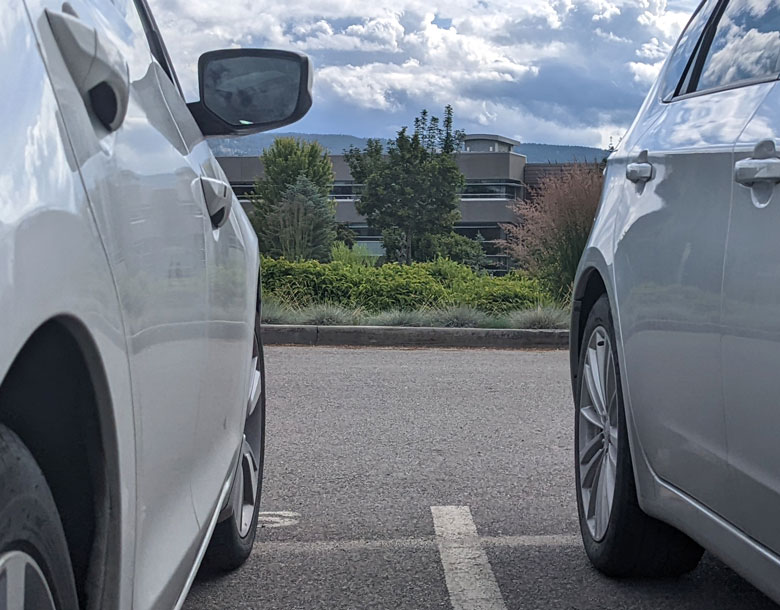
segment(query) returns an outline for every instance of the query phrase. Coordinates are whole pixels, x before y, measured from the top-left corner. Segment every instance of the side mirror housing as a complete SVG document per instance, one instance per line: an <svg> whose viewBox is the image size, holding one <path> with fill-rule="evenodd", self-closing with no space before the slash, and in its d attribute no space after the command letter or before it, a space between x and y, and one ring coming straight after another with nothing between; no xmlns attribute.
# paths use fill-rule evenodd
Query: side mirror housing
<svg viewBox="0 0 780 610"><path fill-rule="evenodd" d="M312 81L313 73L309 57L295 52L265 49L231 49L207 52L200 56L198 64L200 101L187 104L204 136L238 136L261 132L291 124L304 116L312 105Z"/></svg>

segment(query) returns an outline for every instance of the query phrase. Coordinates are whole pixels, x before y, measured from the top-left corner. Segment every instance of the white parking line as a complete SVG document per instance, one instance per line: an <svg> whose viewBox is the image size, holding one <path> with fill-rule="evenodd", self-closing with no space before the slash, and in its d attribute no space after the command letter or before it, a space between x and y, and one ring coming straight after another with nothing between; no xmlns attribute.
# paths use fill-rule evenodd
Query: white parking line
<svg viewBox="0 0 780 610"><path fill-rule="evenodd" d="M480 540L468 506L431 506L438 547L453 610L507 610L486 554Z"/></svg>
<svg viewBox="0 0 780 610"><path fill-rule="evenodd" d="M274 553L315 553L394 550L421 549L433 549L438 547L437 539L433 537L411 537L409 538L340 540L330 541L269 541L265 542L259 541L255 544L253 552L257 554ZM529 535L527 536L514 536L480 537L481 544L486 547L535 548L550 548L576 546L582 544L579 535Z"/></svg>

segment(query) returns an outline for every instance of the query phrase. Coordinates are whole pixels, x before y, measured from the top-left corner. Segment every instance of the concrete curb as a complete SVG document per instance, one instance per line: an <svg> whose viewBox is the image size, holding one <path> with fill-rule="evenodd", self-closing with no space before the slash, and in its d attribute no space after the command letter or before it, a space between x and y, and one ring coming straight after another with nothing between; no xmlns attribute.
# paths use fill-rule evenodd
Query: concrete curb
<svg viewBox="0 0 780 610"><path fill-rule="evenodd" d="M269 345L340 346L481 348L520 349L566 349L569 343L569 332L565 330L474 329L460 328L345 326L269 325L263 326L263 344Z"/></svg>

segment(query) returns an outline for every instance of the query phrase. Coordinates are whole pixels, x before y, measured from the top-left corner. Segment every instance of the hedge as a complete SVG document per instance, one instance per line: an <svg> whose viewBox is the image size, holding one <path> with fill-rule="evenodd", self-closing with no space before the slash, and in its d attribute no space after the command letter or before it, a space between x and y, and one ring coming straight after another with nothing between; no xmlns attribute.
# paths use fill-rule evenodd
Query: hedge
<svg viewBox="0 0 780 610"><path fill-rule="evenodd" d="M325 264L314 261L295 262L282 259L262 258L262 290L282 301L301 307L322 303L332 304L350 308L360 308L372 313L393 310L413 310L454 305L467 305L489 313L502 313L536 306L541 303L549 302L550 298L538 281L516 274L499 277L478 274L466 266L442 259L433 262L408 265L388 264L377 267L370 267L334 262Z"/></svg>

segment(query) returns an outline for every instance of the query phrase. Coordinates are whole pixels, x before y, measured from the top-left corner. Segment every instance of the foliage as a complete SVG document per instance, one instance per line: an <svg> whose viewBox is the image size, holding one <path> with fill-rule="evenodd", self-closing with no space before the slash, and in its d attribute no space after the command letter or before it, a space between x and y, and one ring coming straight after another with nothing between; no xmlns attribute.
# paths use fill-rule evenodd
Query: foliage
<svg viewBox="0 0 780 610"><path fill-rule="evenodd" d="M382 144L377 140L369 140L364 151L353 147L344 155L354 179L364 186L356 207L357 211L366 217L370 225L381 231L388 260L409 264L419 258L415 252L418 240L425 235L445 235L450 233L459 217L459 194L466 182L455 161L455 154L463 134L453 130L453 114L451 106L446 107L443 125L424 110L416 120L413 132L410 136L406 127L399 131L396 138L388 144L386 156Z"/></svg>
<svg viewBox="0 0 780 610"><path fill-rule="evenodd" d="M308 142L294 138L275 138L272 145L264 151L260 157L264 167L264 177L256 182L254 196L255 200L260 200L272 205L278 203L290 185L295 183L302 174L311 181L324 198L329 196L335 177L332 164L327 151L317 142Z"/></svg>
<svg viewBox="0 0 780 610"><path fill-rule="evenodd" d="M374 266L378 258L370 253L367 247L361 244L356 244L351 247L340 241L335 241L331 247L330 258L331 262L338 262L346 265L363 266Z"/></svg>
<svg viewBox="0 0 780 610"><path fill-rule="evenodd" d="M282 194L277 203L271 203L265 200L257 203L255 208L258 212L255 227L257 232L260 251L264 254L274 256L282 256L291 260L302 260L306 259L327 260L335 237L334 223L334 212L327 197L323 195L316 185L304 175L300 175Z"/></svg>
<svg viewBox="0 0 780 610"><path fill-rule="evenodd" d="M262 321L266 324L356 325L416 327L514 328L523 329L568 329L569 317L568 310L552 307L538 307L530 309L512 311L505 314L491 314L466 306L454 306L439 308L426 308L410 310L395 309L368 315L361 308L354 309L328 304L317 304L304 307L295 307L266 295L263 300Z"/></svg>
<svg viewBox="0 0 780 610"><path fill-rule="evenodd" d="M506 252L518 262L521 267L540 279L557 299L565 300L569 297L576 270L588 239L600 198L603 180L601 169L595 164L578 164L561 167L561 171L548 175L531 194L529 200L516 203L513 207L518 222L504 226L508 238L502 244Z"/></svg>
<svg viewBox="0 0 780 610"><path fill-rule="evenodd" d="M487 263L487 257L480 241L476 240L452 232L448 234L436 235L423 235L417 240L416 257L420 260L432 260L438 258L445 258L466 265L475 270L483 269Z"/></svg>
<svg viewBox="0 0 780 610"><path fill-rule="evenodd" d="M360 324L361 316L361 310L350 309L336 305L324 303L310 306L299 311L298 316L301 324L320 325L334 325L339 326Z"/></svg>
<svg viewBox="0 0 780 610"><path fill-rule="evenodd" d="M507 317L508 326L512 328L537 329L565 329L569 327L570 319L570 313L568 309L551 306L544 307L540 306L534 309L513 311Z"/></svg>
<svg viewBox="0 0 780 610"><path fill-rule="evenodd" d="M481 276L466 266L442 259L436 261L409 265L387 264L377 267L349 265L339 262L324 264L314 261L295 262L285 259L263 258L262 282L264 294L269 294L300 307L321 303L330 303L349 308L362 308L372 313L396 309L405 310L445 307L451 305L466 305L490 313L503 313L516 309L529 308L549 298L538 281L515 274L499 277Z"/></svg>
<svg viewBox="0 0 780 610"><path fill-rule="evenodd" d="M430 310L402 310L395 309L372 315L364 319L364 324L372 326L390 326L421 327L432 326L433 322Z"/></svg>
<svg viewBox="0 0 780 610"><path fill-rule="evenodd" d="M357 238L357 233L350 228L348 223L338 223L336 227L336 239L338 242L342 242L347 246L351 248L355 245Z"/></svg>
<svg viewBox="0 0 780 610"><path fill-rule="evenodd" d="M264 324L297 324L301 323L301 317L299 312L270 295L263 295L261 311L261 322Z"/></svg>
<svg viewBox="0 0 780 610"><path fill-rule="evenodd" d="M442 327L473 328L485 327L489 314L467 305L456 305L436 310L432 314L433 326Z"/></svg>

